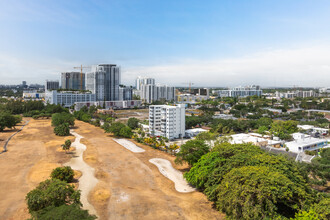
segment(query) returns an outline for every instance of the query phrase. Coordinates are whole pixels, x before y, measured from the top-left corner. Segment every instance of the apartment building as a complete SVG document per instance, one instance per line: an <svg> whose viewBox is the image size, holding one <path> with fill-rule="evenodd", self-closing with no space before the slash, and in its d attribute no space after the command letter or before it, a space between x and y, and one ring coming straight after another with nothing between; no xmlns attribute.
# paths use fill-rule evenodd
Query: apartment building
<svg viewBox="0 0 330 220"><path fill-rule="evenodd" d="M96 101L119 101L120 99L119 91L119 87L121 80L121 72L120 67L113 64L102 64L98 65L92 66L91 72L86 73L86 90L90 91L96 95Z"/></svg>
<svg viewBox="0 0 330 220"><path fill-rule="evenodd" d="M85 90L85 73L75 72L62 72L61 75L61 88L64 89L81 90Z"/></svg>
<svg viewBox="0 0 330 220"><path fill-rule="evenodd" d="M141 85L151 85L149 84L154 85L155 83L155 79L153 78L148 77L138 76L136 80L136 88L137 90L141 90Z"/></svg>
<svg viewBox="0 0 330 220"><path fill-rule="evenodd" d="M283 93L281 93L277 91L275 92L276 98L281 98L292 99L297 97L304 98L311 97L315 97L317 94L312 90L306 91L300 90L296 90L294 91L290 91Z"/></svg>
<svg viewBox="0 0 330 220"><path fill-rule="evenodd" d="M174 101L175 99L175 87L165 85L155 84L143 84L142 86L141 84L140 97L142 101L147 103L151 103L155 101Z"/></svg>
<svg viewBox="0 0 330 220"><path fill-rule="evenodd" d="M61 91L53 90L51 91L46 91L45 96L45 101L51 104L59 104L63 106L64 107L70 107L76 103L74 102L87 102L96 101L95 98L95 94L93 94L90 92L69 91Z"/></svg>
<svg viewBox="0 0 330 220"><path fill-rule="evenodd" d="M262 95L262 91L260 88L260 86L252 85L251 86L247 86L243 87L242 86L236 87L226 90L219 90L215 92L217 92L219 97L245 97L257 95L255 96L260 96Z"/></svg>
<svg viewBox="0 0 330 220"><path fill-rule="evenodd" d="M60 88L59 83L59 81L50 80L46 80L45 89L45 91L50 90L56 90Z"/></svg>
<svg viewBox="0 0 330 220"><path fill-rule="evenodd" d="M174 106L166 105L153 105L149 106L149 131L151 135L167 137L168 139L172 140L176 138L182 138L185 134L185 104L179 104Z"/></svg>
<svg viewBox="0 0 330 220"><path fill-rule="evenodd" d="M141 107L142 103L141 100L124 100L122 101L96 101L88 102L90 101L84 102L76 102L75 105L75 110L78 111L84 106L90 107L91 106L100 106L105 109L126 109L130 108Z"/></svg>

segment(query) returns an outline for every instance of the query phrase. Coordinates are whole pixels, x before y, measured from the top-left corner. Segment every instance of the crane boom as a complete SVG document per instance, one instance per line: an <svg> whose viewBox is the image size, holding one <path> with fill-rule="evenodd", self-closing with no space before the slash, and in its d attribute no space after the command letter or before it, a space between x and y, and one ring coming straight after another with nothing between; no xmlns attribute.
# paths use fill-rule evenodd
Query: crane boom
<svg viewBox="0 0 330 220"><path fill-rule="evenodd" d="M87 66L85 67L82 66L82 65L79 67L72 67L75 69L80 69L80 90L83 90L83 68L91 68Z"/></svg>

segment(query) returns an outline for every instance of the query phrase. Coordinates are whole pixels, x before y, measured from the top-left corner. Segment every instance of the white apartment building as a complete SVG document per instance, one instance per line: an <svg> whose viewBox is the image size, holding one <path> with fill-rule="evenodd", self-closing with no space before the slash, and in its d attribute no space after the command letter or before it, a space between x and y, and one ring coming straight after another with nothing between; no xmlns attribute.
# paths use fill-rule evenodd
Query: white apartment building
<svg viewBox="0 0 330 220"><path fill-rule="evenodd" d="M320 94L325 93L330 93L330 88L320 88L319 91L319 93L322 93Z"/></svg>
<svg viewBox="0 0 330 220"><path fill-rule="evenodd" d="M96 95L89 92L87 92L83 93L78 91L62 91L58 92L57 90L53 90L49 91L50 90L46 91L45 101L50 103L51 104L59 104L65 107L70 107L76 103L74 102L87 102L96 101L95 96Z"/></svg>
<svg viewBox="0 0 330 220"><path fill-rule="evenodd" d="M243 87L241 86L226 90L219 90L215 92L217 92L219 97L245 97L257 95L255 96L260 96L262 95L262 91L260 88L260 86L253 85L251 86L247 86Z"/></svg>
<svg viewBox="0 0 330 220"><path fill-rule="evenodd" d="M141 90L141 85L146 85L150 84L153 85L155 84L155 80L154 78L146 77L138 76L136 80L136 88L137 90Z"/></svg>
<svg viewBox="0 0 330 220"><path fill-rule="evenodd" d="M170 101L174 101L175 99L175 87L165 85L153 84L142 84L140 88L140 97L142 101L147 103L151 103L155 101L161 101L159 100Z"/></svg>
<svg viewBox="0 0 330 220"><path fill-rule="evenodd" d="M294 91L290 91L283 93L279 93L281 92L276 91L276 98L281 98L292 99L298 97L304 98L311 97L315 97L316 95L316 94L313 90L305 91L300 90L296 90Z"/></svg>
<svg viewBox="0 0 330 220"><path fill-rule="evenodd" d="M185 134L185 104L179 104L174 106L166 105L153 105L149 106L149 131L151 135L167 137L168 139L172 140L176 138L182 138Z"/></svg>
<svg viewBox="0 0 330 220"><path fill-rule="evenodd" d="M86 106L88 107L93 106L100 106L105 109L126 109L130 108L141 107L142 103L141 100L125 100L121 101L100 101L82 102L76 102L75 105L75 110L78 111L83 107Z"/></svg>

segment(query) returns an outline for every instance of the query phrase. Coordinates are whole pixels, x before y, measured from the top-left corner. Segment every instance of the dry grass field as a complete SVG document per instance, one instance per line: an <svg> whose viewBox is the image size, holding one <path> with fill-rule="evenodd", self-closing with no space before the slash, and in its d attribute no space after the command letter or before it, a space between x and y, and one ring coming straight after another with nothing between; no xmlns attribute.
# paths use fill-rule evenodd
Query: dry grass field
<svg viewBox="0 0 330 220"><path fill-rule="evenodd" d="M101 129L80 121L76 121L75 131L84 137L80 142L88 146L83 156L85 161L95 169L95 175L99 182L89 195L89 201L95 208L100 219L186 219L223 219L223 215L213 209L211 204L202 192L180 193L175 190L174 183L162 175L156 166L148 161L152 158L163 158L171 161L174 167L180 170L185 170L184 166L178 167L173 163L174 157L146 146L137 144L147 151L140 153L133 153L112 140L111 136ZM70 160L71 155L60 151L60 145L67 139L74 139L74 137L58 137L54 135L49 120L32 120L22 131L13 138L8 147L8 151L0 156L0 178L0 219L25 219L29 217L25 202L25 195L39 183L48 177L52 169Z"/></svg>

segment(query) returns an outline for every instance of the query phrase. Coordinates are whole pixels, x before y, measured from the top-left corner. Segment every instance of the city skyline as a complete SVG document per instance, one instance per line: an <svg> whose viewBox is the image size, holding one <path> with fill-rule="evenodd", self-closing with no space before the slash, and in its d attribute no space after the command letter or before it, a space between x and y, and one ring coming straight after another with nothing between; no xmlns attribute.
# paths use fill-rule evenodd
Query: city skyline
<svg viewBox="0 0 330 220"><path fill-rule="evenodd" d="M263 86L299 86L324 87L330 80L330 47L328 26L330 19L329 11L330 3L326 1L282 1L210 1L203 3L196 1L125 1L58 1L54 2L32 1L26 2L20 1L0 2L0 26L2 30L0 45L0 84L17 84L24 80L30 83L44 83L45 79L58 80L60 72L73 71L75 66L105 63L115 63L122 68L122 80L124 84L133 85L137 76L142 75L156 78L158 82L175 86L185 86L184 82L192 81L196 86L231 86L256 84Z"/></svg>

